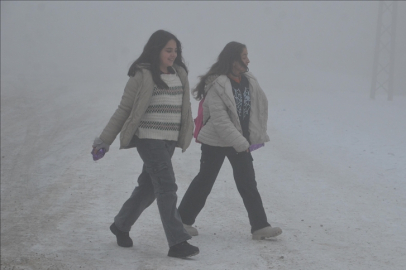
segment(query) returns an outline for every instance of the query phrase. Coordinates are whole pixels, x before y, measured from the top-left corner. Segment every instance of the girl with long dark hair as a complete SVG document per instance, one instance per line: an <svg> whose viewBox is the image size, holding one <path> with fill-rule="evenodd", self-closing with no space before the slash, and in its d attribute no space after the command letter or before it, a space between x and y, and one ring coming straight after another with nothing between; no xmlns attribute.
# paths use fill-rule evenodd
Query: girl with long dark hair
<svg viewBox="0 0 406 270"><path fill-rule="evenodd" d="M117 244L122 247L133 247L133 242L129 235L129 231L144 210L156 199L161 219L169 247L168 256L182 258L193 256L199 253L199 249L187 242L191 237L184 228L176 207L177 199L177 186L171 159L176 147L180 147L184 152L192 140L193 122L191 113L189 87L187 69L183 61L181 43L173 34L163 30L158 30L151 35L141 55L131 66L128 72L129 79L125 88L120 104L99 137L94 140L92 153L96 155L103 148L106 153L118 134L120 132L120 149L128 149L135 146L144 164L142 172L138 178L138 185L115 217L110 229L117 239Z"/></svg>
<svg viewBox="0 0 406 270"><path fill-rule="evenodd" d="M246 45L236 42L230 42L224 48L218 57L217 61L201 79L194 91L196 99L200 100L204 98L203 109L203 126L198 135L197 140L202 143L200 170L189 186L178 208L185 228L193 236L198 235L197 229L192 225L203 208L226 156L231 163L236 184L248 214L253 239L261 239L278 236L283 231L277 227L271 227L268 221L257 186L253 164L253 159L250 150L253 146L262 145L269 140L267 133L268 103L265 94L252 74L248 70L249 59Z"/></svg>

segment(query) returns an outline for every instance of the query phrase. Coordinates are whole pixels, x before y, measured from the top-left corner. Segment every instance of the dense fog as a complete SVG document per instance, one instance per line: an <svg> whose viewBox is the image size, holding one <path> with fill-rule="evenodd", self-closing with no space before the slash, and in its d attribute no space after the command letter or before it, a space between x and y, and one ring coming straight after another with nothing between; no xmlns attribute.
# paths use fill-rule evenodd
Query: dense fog
<svg viewBox="0 0 406 270"><path fill-rule="evenodd" d="M384 90L379 91L374 100L370 99L379 1L176 1L65 1L1 1L1 269L154 269L158 270L221 269L275 269L282 270L311 269L404 270L406 263L406 143L405 138L406 116L406 1L398 1L394 97L390 103ZM94 138L99 135L116 109L128 79L127 72L132 62L138 57L151 34L158 29L166 29L181 40L192 88L214 62L228 41L238 41L247 45L250 61L249 68L257 78L268 99L267 132L270 138L266 145L252 153L257 183L270 225L283 229L283 234L272 240L253 241L246 211L233 179L233 167L225 160L205 207L194 224L200 233L189 241L200 248L200 254L189 260L167 258L168 248L156 205L149 206L130 231L135 246L127 249L120 248L109 228L117 212L131 193L143 168L143 162L135 149L119 151L120 140L118 136L104 158L95 162L90 154ZM200 168L201 145L193 141L185 153L178 148L172 157L179 203ZM191 99L192 115L197 116L198 101Z"/></svg>
<svg viewBox="0 0 406 270"><path fill-rule="evenodd" d="M113 81L124 81L130 64L139 56L146 41L155 30L164 29L174 33L182 42L185 60L190 70L189 78L193 87L198 76L204 73L215 60L221 50L227 42L234 40L247 45L251 62L250 68L264 86L303 91L309 89L330 87L328 78L320 78L322 73L340 75L368 82L371 80L379 2L375 1L257 1L232 1L160 2L156 1L132 2L85 1L81 2L39 2L1 1L1 73L3 78L10 76L19 80L44 80L48 77L59 78L64 82L100 80ZM402 75L406 69L406 15L406 2L398 1L398 14L395 77L395 90L397 94L406 93L406 76ZM358 90L369 92L368 88Z"/></svg>

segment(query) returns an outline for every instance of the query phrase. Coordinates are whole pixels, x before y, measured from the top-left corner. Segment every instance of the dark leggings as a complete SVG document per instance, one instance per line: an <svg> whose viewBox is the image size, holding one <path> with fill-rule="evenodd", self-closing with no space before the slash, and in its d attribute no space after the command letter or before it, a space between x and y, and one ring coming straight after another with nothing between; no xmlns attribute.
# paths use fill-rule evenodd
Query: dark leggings
<svg viewBox="0 0 406 270"><path fill-rule="evenodd" d="M258 191L254 172L252 155L248 152L237 153L232 147L218 147L202 144L201 148L202 152L200 167L200 171L193 180L186 192L178 208L178 210L184 224L191 225L194 223L197 216L204 206L207 198L211 191L225 158L228 158L233 169L233 173L237 188L242 198L247 211L251 227L251 232L269 226L260 195Z"/></svg>

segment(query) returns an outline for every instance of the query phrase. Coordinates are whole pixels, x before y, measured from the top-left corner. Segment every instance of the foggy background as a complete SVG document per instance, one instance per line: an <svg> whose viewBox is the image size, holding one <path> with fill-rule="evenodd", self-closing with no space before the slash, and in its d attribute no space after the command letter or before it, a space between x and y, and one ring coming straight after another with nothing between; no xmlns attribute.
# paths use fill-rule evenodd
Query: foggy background
<svg viewBox="0 0 406 270"><path fill-rule="evenodd" d="M1 78L18 85L18 82L34 81L46 84L47 78L57 79L64 84L71 82L113 81L126 83L128 67L140 54L150 35L160 28L174 33L182 43L185 61L190 71L189 79L192 87L196 84L198 77L207 71L227 42L234 40L246 44L251 62L250 69L257 77L262 87L295 91L354 88L354 91L365 91L365 95L369 95L375 44L379 1L246 1L226 2L204 1L189 2L183 1L109 2L105 1L53 2L43 2L1 1ZM406 2L398 1L398 13L394 91L395 95L406 94L406 26ZM114 89L121 93L123 89Z"/></svg>
<svg viewBox="0 0 406 270"><path fill-rule="evenodd" d="M406 143L405 139L406 117L406 1L399 1L393 101L389 102L383 90L377 91L375 101L370 96L379 1L262 1L258 2L226 1L161 2L53 1L1 1L1 269L180 269L257 269L404 270L406 263ZM253 153L256 178L270 223L283 229L284 233L276 240L252 242L243 204L231 176L233 168L225 161L208 201L196 222L200 235L190 241L202 250L194 260L168 260L166 242L157 206L148 207L131 232L135 245L130 249L118 248L114 237L108 229L123 200L130 195L143 164L135 150L119 151L119 138L112 143L108 156L94 163L90 153L94 137L98 136L117 107L128 79L127 72L132 62L138 57L151 34L158 29L165 29L175 34L181 41L192 88L214 62L226 43L233 40L246 43L251 61L249 66L268 98L269 105L267 130L271 141ZM172 158L178 187L177 193L180 199L199 170L200 144L193 142L184 154L178 149ZM197 101L192 99L193 117L197 115Z"/></svg>

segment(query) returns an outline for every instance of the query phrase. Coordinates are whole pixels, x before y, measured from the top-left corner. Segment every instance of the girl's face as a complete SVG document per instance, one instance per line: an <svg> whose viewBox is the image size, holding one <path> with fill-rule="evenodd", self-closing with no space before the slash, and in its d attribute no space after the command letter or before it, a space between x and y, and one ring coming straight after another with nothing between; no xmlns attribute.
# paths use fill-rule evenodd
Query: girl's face
<svg viewBox="0 0 406 270"><path fill-rule="evenodd" d="M243 63L244 63L247 67L250 62L249 58L248 57L248 52L246 48L244 48L243 52L241 54L241 59Z"/></svg>
<svg viewBox="0 0 406 270"><path fill-rule="evenodd" d="M235 61L233 65L233 73L237 75L237 74L240 75L245 72L247 71L246 68L241 65L240 62L236 61ZM243 63L244 63L247 67L250 62L248 56L248 52L246 48L245 47L243 51L241 54L241 59Z"/></svg>
<svg viewBox="0 0 406 270"><path fill-rule="evenodd" d="M177 45L175 41L176 40L169 40L167 44L165 46L161 51L160 56L160 67L161 71L165 73L168 72L167 69L170 66L172 66L177 56Z"/></svg>

